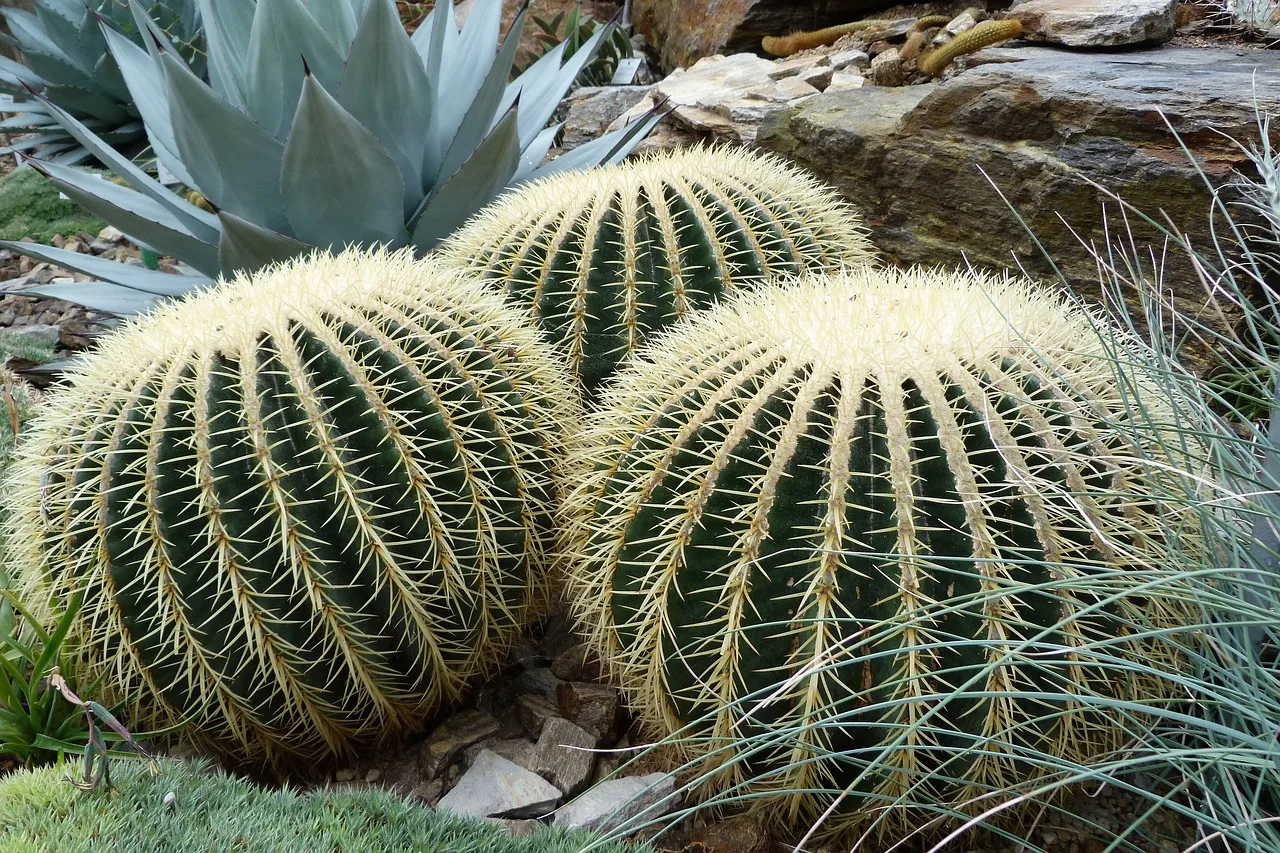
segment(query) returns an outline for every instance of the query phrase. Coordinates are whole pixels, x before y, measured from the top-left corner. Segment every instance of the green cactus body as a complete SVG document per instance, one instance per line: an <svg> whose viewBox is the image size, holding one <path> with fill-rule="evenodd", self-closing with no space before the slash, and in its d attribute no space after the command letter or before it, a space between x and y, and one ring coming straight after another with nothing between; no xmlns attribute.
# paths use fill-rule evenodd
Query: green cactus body
<svg viewBox="0 0 1280 853"><path fill-rule="evenodd" d="M121 697L136 697L131 724L194 719L196 735L237 759L274 762L343 751L412 727L490 670L544 597L553 487L564 425L575 422L571 382L529 321L488 288L432 261L415 261L405 253L352 253L294 262L216 288L152 314L111 337L49 402L8 478L12 549L29 599L58 602L83 587L87 598L76 631L85 659Z"/></svg>
<svg viewBox="0 0 1280 853"><path fill-rule="evenodd" d="M1023 31L1022 23L1014 19L981 21L971 28L956 35L937 48L925 54L918 63L919 70L931 76L938 76L957 58L1020 36Z"/></svg>
<svg viewBox="0 0 1280 853"><path fill-rule="evenodd" d="M575 534L569 589L581 625L655 738L674 733L721 790L761 775L749 788L792 817L816 818L846 786L853 792L827 826L863 829L887 802L982 811L999 801L967 802L992 790L1016 792L1046 772L1036 755L1086 762L1124 743L1124 725L1088 705L1089 696L1151 700L1170 690L1117 666L1093 665L1095 641L1120 660L1163 661L1160 650L1126 636L1135 624L1178 624L1180 609L1159 595L1132 592L1154 577L1148 549L1177 515L1143 498L1144 465L1113 425L1125 417L1127 393L1115 387L1110 359L1088 320L1028 286L929 271L884 272L864 268L743 295L683 324L643 353L603 393L601 410L588 418L570 502ZM896 832L921 824L889 815L879 828ZM761 735L784 732L767 748L745 756ZM1015 691L1042 691L1040 700L1013 697Z"/></svg>
<svg viewBox="0 0 1280 853"><path fill-rule="evenodd" d="M552 339L567 344L571 365L588 392L593 392L647 336L725 294L769 278L873 261L874 253L856 214L830 190L781 160L747 151L698 148L576 174L553 176L505 196L452 237L441 250L445 257L467 266L504 288L511 297L532 307Z"/></svg>

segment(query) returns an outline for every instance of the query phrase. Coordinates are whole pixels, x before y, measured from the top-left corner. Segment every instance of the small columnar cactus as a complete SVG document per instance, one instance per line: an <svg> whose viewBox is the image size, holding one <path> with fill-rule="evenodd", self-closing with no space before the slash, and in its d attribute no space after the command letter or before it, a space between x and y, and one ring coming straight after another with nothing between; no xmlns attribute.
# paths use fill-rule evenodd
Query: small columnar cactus
<svg viewBox="0 0 1280 853"><path fill-rule="evenodd" d="M765 279L870 262L875 255L856 213L828 188L777 158L743 150L697 148L575 174L551 177L504 196L449 240L442 253L498 284L515 300L530 305L553 340L567 343L572 366L586 390L592 393L646 337L728 292L753 285Z"/></svg>
<svg viewBox="0 0 1280 853"><path fill-rule="evenodd" d="M603 393L601 410L588 418L569 503L575 531L569 594L583 629L653 737L671 736L706 773L708 789L753 794L790 817L814 819L841 797L828 828L863 828L888 804L979 811L999 802L973 798L1033 783L1057 761L1090 761L1123 743L1124 727L1101 703L1157 699L1169 690L1127 663L1176 662L1130 634L1141 624L1178 624L1179 607L1142 585L1156 577L1149 550L1176 514L1142 497L1146 466L1119 424L1134 393L1114 382L1114 362L1087 318L1028 285L933 271L885 272L864 268L746 293L686 322L641 353ZM905 830L905 808L879 817L881 829Z"/></svg>
<svg viewBox="0 0 1280 853"><path fill-rule="evenodd" d="M431 261L415 261L407 253L350 253L293 262L224 284L150 315L109 337L50 401L25 442L7 482L12 555L27 598L53 606L83 589L86 599L74 631L87 665L121 697L135 697L130 723L140 726L192 719L196 735L237 759L274 762L341 751L410 728L488 673L543 600L562 430L576 421L571 380L529 320L484 285Z"/></svg>

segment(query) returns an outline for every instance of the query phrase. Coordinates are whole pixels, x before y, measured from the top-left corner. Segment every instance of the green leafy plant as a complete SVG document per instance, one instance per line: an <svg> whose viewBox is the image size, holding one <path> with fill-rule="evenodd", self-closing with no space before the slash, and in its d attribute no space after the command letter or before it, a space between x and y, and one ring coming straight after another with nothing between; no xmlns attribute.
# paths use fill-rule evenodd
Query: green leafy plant
<svg viewBox="0 0 1280 853"><path fill-rule="evenodd" d="M165 307L114 334L69 375L69 386L49 394L8 475L11 571L35 613L83 591L86 603L72 627L81 664L111 697L129 699L128 719L151 726L190 720L187 735L236 760L275 764L339 753L410 730L492 672L545 598L562 436L578 419L569 378L530 320L477 280L407 252L349 252L334 257L321 252Z"/></svg>
<svg viewBox="0 0 1280 853"><path fill-rule="evenodd" d="M69 200L60 198L58 190L34 169L22 167L0 177L0 239L17 241L27 239L45 242L57 235L70 235L83 231L96 234L106 227L106 223Z"/></svg>
<svg viewBox="0 0 1280 853"><path fill-rule="evenodd" d="M1169 538L1194 535L1194 517L1153 501L1164 467L1178 469L1188 453L1163 442L1162 423L1178 398L1158 393L1133 347L1113 355L1086 315L1026 282L939 271L881 271L864 267L742 294L683 323L641 354L606 390L578 451L571 516L570 600L595 652L612 670L649 733L672 744L698 778L698 792L751 803L784 825L819 820L823 833L898 839L937 817L1036 805L1035 789L1062 763L1086 764L1124 749L1155 713L1178 702L1179 653L1159 638L1186 624L1190 588L1156 562ZM1146 397L1155 423L1140 438L1128 431L1128 396L1112 375L1117 362Z"/></svg>
<svg viewBox="0 0 1280 853"><path fill-rule="evenodd" d="M563 42L566 59L578 52L604 24L581 12L581 8L576 6L566 11L561 11L549 19L531 15L532 22L539 30L535 37L540 49L539 58ZM610 83L620 60L635 55L628 33L620 27L614 27L606 41L602 42L594 59L580 71L576 83L586 86L602 86Z"/></svg>
<svg viewBox="0 0 1280 853"><path fill-rule="evenodd" d="M173 852L201 850L299 851L320 850L347 853L386 853L390 851L468 851L472 853L576 853L598 841L598 836L546 826L520 838L493 822L461 817L415 804L381 789L294 791L270 791L200 763L163 760L155 772L135 763L118 772L115 797L78 792L65 782L60 767L11 774L0 780L0 849L46 853L89 853L116 844L128 844L126 849ZM604 853L653 853L649 845L612 842L599 846Z"/></svg>
<svg viewBox="0 0 1280 853"><path fill-rule="evenodd" d="M24 151L63 164L78 163L93 156L58 120L47 104L55 104L99 136L102 142L132 156L147 142L136 104L108 48L109 31L125 35L141 47L140 29L127 3L122 0L33 0L35 12L0 6L0 18L4 18L12 35L0 37L21 53L21 63L0 56L0 94L0 112L15 114L0 123L0 132L34 134L33 138L0 149L0 155ZM151 0L145 12L165 35L168 44L199 74L203 73L201 22L194 0Z"/></svg>
<svg viewBox="0 0 1280 853"><path fill-rule="evenodd" d="M184 263L186 275L159 275L30 244L2 244L100 278L101 282L40 288L39 292L121 314L135 313L224 276L249 271L320 248L338 251L348 246L412 246L419 254L429 251L479 208L513 185L543 175L618 160L654 125L655 115L541 165L558 129L547 124L563 96L612 30L603 27L569 59L556 47L509 84L508 78L527 11L520 14L499 48L501 0L480 0L460 32L450 3L442 4L410 38L401 25L392 0L199 0L208 46L209 84L154 43L145 51L123 37L110 40L113 53L138 103L155 155L185 186L197 190L216 212L203 211L109 150L79 121L51 105L54 115L133 189L52 163L33 164L71 198L118 227L141 245Z"/></svg>
<svg viewBox="0 0 1280 853"><path fill-rule="evenodd" d="M696 148L598 169L588 177L562 174L506 195L453 236L441 250L442 256L501 286L511 298L530 307L551 339L566 345L570 364L585 389L591 394L650 336L725 294L755 286L766 279L871 262L876 256L857 213L831 190L779 159L745 150Z"/></svg>

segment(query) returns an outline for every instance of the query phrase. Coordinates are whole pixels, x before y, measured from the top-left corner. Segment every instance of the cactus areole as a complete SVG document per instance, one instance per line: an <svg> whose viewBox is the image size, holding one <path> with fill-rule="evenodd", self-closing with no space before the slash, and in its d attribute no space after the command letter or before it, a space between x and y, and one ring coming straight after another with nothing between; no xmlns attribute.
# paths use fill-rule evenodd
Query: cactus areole
<svg viewBox="0 0 1280 853"><path fill-rule="evenodd" d="M405 253L349 253L292 262L218 287L131 324L105 342L50 400L9 477L12 546L28 598L57 602L83 587L86 600L74 633L89 667L104 676L113 695L134 700L131 722L191 720L193 733L232 757L261 762L337 753L415 726L493 668L542 598L561 430L576 419L571 385L530 322L481 284Z"/></svg>
<svg viewBox="0 0 1280 853"><path fill-rule="evenodd" d="M1123 730L1089 700L1152 698L1142 678L1094 660L1155 660L1158 653L1127 637L1133 625L1176 620L1178 608L1154 594L1128 595L1155 571L1143 552L1162 525L1141 489L1143 467L1116 426L1127 416L1112 364L1088 319L1027 285L932 271L880 272L865 268L744 294L671 331L618 376L588 424L571 501L577 532L571 589L580 622L654 737L677 733L689 756L719 767L708 784L722 790L753 777L750 789L794 816L816 818L845 790L831 825L873 817L888 802L982 811L994 802L972 798L1028 783L1044 772L1044 755L1086 762L1123 742Z"/></svg>

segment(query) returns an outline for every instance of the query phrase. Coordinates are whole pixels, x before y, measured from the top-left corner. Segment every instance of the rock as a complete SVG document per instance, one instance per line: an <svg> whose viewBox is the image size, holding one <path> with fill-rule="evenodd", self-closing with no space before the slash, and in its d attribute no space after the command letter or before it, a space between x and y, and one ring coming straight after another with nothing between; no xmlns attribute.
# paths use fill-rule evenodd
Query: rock
<svg viewBox="0 0 1280 853"><path fill-rule="evenodd" d="M651 820L669 812L677 805L678 797L674 794L675 780L671 774L655 773L649 775L609 780L596 785L574 800L554 812L555 824L570 829L583 829L607 832L624 824L630 819L644 812L644 820Z"/></svg>
<svg viewBox="0 0 1280 853"><path fill-rule="evenodd" d="M891 48L876 55L871 62L869 76L870 81L874 86L889 87L901 86L905 79L902 59L898 48Z"/></svg>
<svg viewBox="0 0 1280 853"><path fill-rule="evenodd" d="M107 226L98 233L98 238L114 244L119 242L125 239L125 235L118 229L113 226Z"/></svg>
<svg viewBox="0 0 1280 853"><path fill-rule="evenodd" d="M952 37L973 28L979 22L972 11L965 11L951 20L943 30Z"/></svg>
<svg viewBox="0 0 1280 853"><path fill-rule="evenodd" d="M601 136L609 125L643 98L648 93L648 86L605 86L601 87L583 87L570 94L566 100L567 114L565 118L561 145L562 149L571 149Z"/></svg>
<svg viewBox="0 0 1280 853"><path fill-rule="evenodd" d="M1040 46L987 51L1006 61L974 67L937 84L896 88L871 87L816 96L797 110L780 110L761 126L759 145L797 162L834 186L865 214L874 244L893 262L908 264L967 264L1005 269L1022 265L1029 273L1057 281L1051 265L992 186L993 182L1028 224L1075 291L1097 295L1097 263L1079 241L1103 247L1118 237L1114 215L1107 232L1100 214L1106 197L1085 182L1092 179L1159 220L1166 214L1199 248L1210 247L1211 193L1195 170L1202 169L1213 186L1230 184L1234 170L1255 174L1247 158L1227 137L1256 141L1255 97L1262 113L1280 114L1280 52L1218 48L1170 48L1127 54L1072 53ZM1177 252L1169 252L1162 280L1181 309L1201 317L1206 300L1191 265ZM1137 245L1162 245L1154 230L1129 217ZM1189 162L1157 111L1162 111L1199 164Z"/></svg>
<svg viewBox="0 0 1280 853"><path fill-rule="evenodd" d="M824 90L829 86L834 74L833 69L828 65L818 65L798 74L798 79L820 91Z"/></svg>
<svg viewBox="0 0 1280 853"><path fill-rule="evenodd" d="M619 702L618 692L612 687L579 682L563 682L557 690L557 699L563 716L594 736L598 745L611 746L616 740L617 717Z"/></svg>
<svg viewBox="0 0 1280 853"><path fill-rule="evenodd" d="M535 820L488 818L483 818L485 822L498 826L514 837L525 837L534 834L542 825L539 821Z"/></svg>
<svg viewBox="0 0 1280 853"><path fill-rule="evenodd" d="M662 68L669 73L678 67L688 67L700 59L718 54L760 50L760 39L766 35L780 35L799 30L812 30L859 19L896 4L896 0L827 0L821 3L797 3L792 0L633 0L632 18L635 29L657 48Z"/></svg>
<svg viewBox="0 0 1280 853"><path fill-rule="evenodd" d="M801 61L779 60L784 66L751 54L736 54L731 56L715 56L701 60L690 69L677 71L653 86L648 96L612 125L611 129L637 117L659 102L672 109L671 120L697 132L749 143L754 141L756 129L765 116L779 105L794 104L818 94L818 90L797 76L806 70L826 63L824 57L810 57Z"/></svg>
<svg viewBox="0 0 1280 853"><path fill-rule="evenodd" d="M842 51L830 55L828 59L830 66L838 72L851 67L860 69L869 67L871 57L864 51L855 49Z"/></svg>
<svg viewBox="0 0 1280 853"><path fill-rule="evenodd" d="M521 694L549 696L554 696L558 687L563 681L557 677L549 667L535 667L521 672L513 682L513 688Z"/></svg>
<svg viewBox="0 0 1280 853"><path fill-rule="evenodd" d="M343 768L336 771L334 775L334 780L339 783L352 782L356 777L356 771L352 768Z"/></svg>
<svg viewBox="0 0 1280 853"><path fill-rule="evenodd" d="M831 80L824 91L829 92L837 92L860 88L866 83L866 79L860 74L852 74L844 72L834 72Z"/></svg>
<svg viewBox="0 0 1280 853"><path fill-rule="evenodd" d="M524 766L551 782L567 796L574 796L586 787L592 776L596 755L592 750L599 744L597 738L575 724L561 718L551 718L546 723L538 740Z"/></svg>
<svg viewBox="0 0 1280 853"><path fill-rule="evenodd" d="M429 777L437 775L441 769L447 766L466 748L498 733L500 724L491 714L477 710L465 710L450 717L434 729L421 749L420 766L423 775Z"/></svg>
<svg viewBox="0 0 1280 853"><path fill-rule="evenodd" d="M529 758L534 750L534 745L525 737L518 738L491 738L471 746L464 750L464 759L467 766L473 766L481 752L487 750L505 759L528 769Z"/></svg>
<svg viewBox="0 0 1280 853"><path fill-rule="evenodd" d="M562 796L559 789L537 775L485 749L450 792L440 799L437 808L465 816L480 817L537 817L551 810Z"/></svg>
<svg viewBox="0 0 1280 853"><path fill-rule="evenodd" d="M556 717L560 716L559 704L548 697L537 695L523 695L517 698L517 707L518 717L524 729L532 739L539 737L547 720Z"/></svg>
<svg viewBox="0 0 1280 853"><path fill-rule="evenodd" d="M1057 43L1072 47L1109 47L1147 43L1163 43L1173 36L1176 26L1176 14L1179 0L1030 0L1007 12L1006 17L1021 21L1024 28L1023 39Z"/></svg>
<svg viewBox="0 0 1280 853"><path fill-rule="evenodd" d="M599 680L601 676L600 661L586 643L580 643L565 650L552 662L551 669L552 673L565 681L594 682Z"/></svg>

